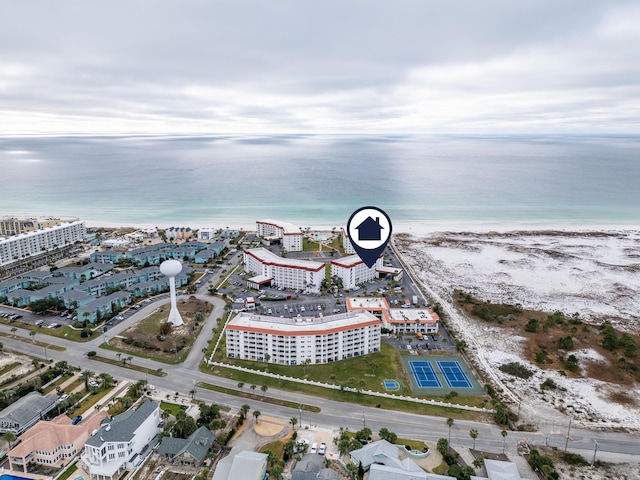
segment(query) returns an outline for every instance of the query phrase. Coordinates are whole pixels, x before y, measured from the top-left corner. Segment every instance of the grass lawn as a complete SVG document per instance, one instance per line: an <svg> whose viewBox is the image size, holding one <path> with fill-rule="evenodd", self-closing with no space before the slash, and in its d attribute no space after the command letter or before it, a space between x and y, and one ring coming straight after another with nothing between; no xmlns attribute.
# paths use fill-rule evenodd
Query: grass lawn
<svg viewBox="0 0 640 480"><path fill-rule="evenodd" d="M50 385L43 390L43 394L46 395L50 393L55 391L57 387L69 379L69 376L63 376Z"/></svg>
<svg viewBox="0 0 640 480"><path fill-rule="evenodd" d="M411 449L422 451L423 449L428 447L428 445L423 441L409 439L401 438L397 438L395 443L398 445L407 445L411 447Z"/></svg>
<svg viewBox="0 0 640 480"><path fill-rule="evenodd" d="M283 457L284 449L284 443L281 441L275 441L269 443L260 448L260 453L264 453L271 452L275 457L279 459ZM259 418L258 421L259 424Z"/></svg>
<svg viewBox="0 0 640 480"><path fill-rule="evenodd" d="M48 336L65 339L78 342L86 342L94 338L100 333L97 332L91 337L84 338L80 336L82 330L78 329L75 329L69 326L64 326L59 328L51 329L41 326L37 326L29 323L25 323L18 321L9 322L3 317L0 322L9 325L25 330L36 332L36 337L39 335ZM50 323L54 323L57 317L42 316L44 321ZM4 333L1 335L12 339L13 334L7 334ZM49 317L52 321L48 322Z"/></svg>
<svg viewBox="0 0 640 480"><path fill-rule="evenodd" d="M171 415L175 416L179 413L178 412L186 410L186 406L184 405L179 405L163 401L161 401L160 406L161 409L170 413Z"/></svg>
<svg viewBox="0 0 640 480"><path fill-rule="evenodd" d="M80 403L80 407L74 410L74 415L82 415L86 412L92 407L98 404L100 400L106 396L112 389L99 389L96 393L92 393L85 399Z"/></svg>
<svg viewBox="0 0 640 480"><path fill-rule="evenodd" d="M481 421L490 421L491 417L489 414L439 406L420 404L397 399L384 398L314 386L238 371L222 367L211 368L201 363L200 370L207 373L231 379L245 383L246 388L252 384L263 385L273 388L296 392L337 401L352 403L391 410L403 411L420 414ZM464 398L470 404L481 403L477 396Z"/></svg>
<svg viewBox="0 0 640 480"><path fill-rule="evenodd" d="M96 355L92 357L87 357L91 360L99 361L100 362L118 366L129 369L155 376L163 377L168 374L160 369L156 370L132 364L123 365L123 362L120 360L103 357L99 355Z"/></svg>
<svg viewBox="0 0 640 480"><path fill-rule="evenodd" d="M15 337L16 340L18 340L31 343L44 348L45 346L49 349L57 351L65 351L67 348L50 344L45 341L39 341L32 337L28 340L23 338L19 338ZM10 338L14 338L14 334L4 332L0 332L0 337ZM31 329L26 328L24 329L38 332L37 328L40 327L31 328Z"/></svg>
<svg viewBox="0 0 640 480"><path fill-rule="evenodd" d="M231 395L233 395L248 399L287 407L317 413L321 411L320 407L279 399L269 397L265 394L264 396L257 394L215 385L204 382L199 382L196 386L210 390ZM250 385L246 385L246 389L250 387Z"/></svg>
<svg viewBox="0 0 640 480"><path fill-rule="evenodd" d="M12 370L18 366L21 365L21 362L13 362L0 369L0 375L3 375L8 372Z"/></svg>
<svg viewBox="0 0 640 480"><path fill-rule="evenodd" d="M77 463L77 459L63 474L57 477L57 480L66 480L71 477L71 476L78 468Z"/></svg>

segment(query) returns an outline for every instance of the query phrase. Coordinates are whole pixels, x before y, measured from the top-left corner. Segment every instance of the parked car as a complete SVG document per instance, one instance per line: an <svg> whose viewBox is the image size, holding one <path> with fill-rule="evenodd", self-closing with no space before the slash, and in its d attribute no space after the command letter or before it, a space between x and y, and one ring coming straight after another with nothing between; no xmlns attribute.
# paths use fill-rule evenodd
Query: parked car
<svg viewBox="0 0 640 480"><path fill-rule="evenodd" d="M326 451L326 443L322 442L318 450L318 454L320 455L324 455Z"/></svg>
<svg viewBox="0 0 640 480"><path fill-rule="evenodd" d="M82 416L78 416L74 417L71 424L74 425L75 425L79 424L82 420Z"/></svg>
<svg viewBox="0 0 640 480"><path fill-rule="evenodd" d="M310 450L310 453L315 454L313 453L317 453L317 443L313 443Z"/></svg>

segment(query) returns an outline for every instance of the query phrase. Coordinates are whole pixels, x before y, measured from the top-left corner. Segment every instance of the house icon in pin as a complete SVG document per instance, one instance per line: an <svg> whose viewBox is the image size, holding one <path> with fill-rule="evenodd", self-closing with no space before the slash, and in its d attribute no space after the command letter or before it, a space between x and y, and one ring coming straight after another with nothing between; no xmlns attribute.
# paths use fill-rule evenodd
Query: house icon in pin
<svg viewBox="0 0 640 480"><path fill-rule="evenodd" d="M362 222L356 228L358 231L358 236L360 241L365 241L370 240L377 241L381 240L381 230L385 227L381 227L378 216L375 220L370 216Z"/></svg>

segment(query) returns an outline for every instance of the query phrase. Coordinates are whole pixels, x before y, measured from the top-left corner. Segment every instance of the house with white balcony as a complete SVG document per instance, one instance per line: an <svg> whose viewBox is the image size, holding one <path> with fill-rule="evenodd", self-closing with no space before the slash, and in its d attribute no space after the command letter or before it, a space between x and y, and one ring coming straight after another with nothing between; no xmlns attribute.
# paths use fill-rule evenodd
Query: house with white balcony
<svg viewBox="0 0 640 480"><path fill-rule="evenodd" d="M87 441L81 459L84 468L89 474L91 480L117 480L125 469L135 467L142 461L140 454L149 444L157 434L158 425L160 421L160 412L159 403L148 399L136 409L131 409L115 417L109 422L103 424Z"/></svg>

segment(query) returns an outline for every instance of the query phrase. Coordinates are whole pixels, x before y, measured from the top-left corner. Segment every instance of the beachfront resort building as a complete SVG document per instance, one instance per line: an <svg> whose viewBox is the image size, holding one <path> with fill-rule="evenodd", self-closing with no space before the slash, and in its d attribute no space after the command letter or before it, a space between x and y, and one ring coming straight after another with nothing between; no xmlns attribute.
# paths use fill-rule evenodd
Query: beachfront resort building
<svg viewBox="0 0 640 480"><path fill-rule="evenodd" d="M287 258L283 258L264 248L246 249L243 254L245 270L261 279L261 283L267 282L278 287L307 290L314 292L319 292L321 283L325 276L325 263Z"/></svg>
<svg viewBox="0 0 640 480"><path fill-rule="evenodd" d="M99 430L92 435L86 442L81 458L85 471L89 473L90 480L117 480L126 468L136 468L143 460L140 455L143 450L147 450L150 442L157 434L157 428L160 421L160 412L159 403L148 399L136 409L130 409L116 416L109 423L103 423Z"/></svg>
<svg viewBox="0 0 640 480"><path fill-rule="evenodd" d="M359 284L376 279L379 275L377 271L383 267L383 255L379 257L374 265L370 268L362 261L358 255L352 255L331 261L331 275L342 279L343 288L349 290L356 288Z"/></svg>
<svg viewBox="0 0 640 480"><path fill-rule="evenodd" d="M9 237L0 239L0 266L8 265L22 259L35 256L84 240L86 235L86 230L85 223L81 221L73 221L75 222L63 223L54 225L39 230L22 233Z"/></svg>
<svg viewBox="0 0 640 480"><path fill-rule="evenodd" d="M348 297L346 300L347 311L355 311L364 310L374 315L382 321L383 327L397 334L415 334L419 333L432 335L438 333L439 327L439 316L432 310L428 308L391 308L385 297Z"/></svg>
<svg viewBox="0 0 640 480"><path fill-rule="evenodd" d="M294 224L268 219L256 221L256 228L257 236L261 238L268 244L280 242L285 251L303 251L303 234L301 229Z"/></svg>
<svg viewBox="0 0 640 480"><path fill-rule="evenodd" d="M40 230L60 224L73 222L80 220L76 218L32 217L28 218L22 218L10 216L3 216L0 220L0 236L8 236Z"/></svg>
<svg viewBox="0 0 640 480"><path fill-rule="evenodd" d="M264 361L268 358L270 362L288 365L298 365L304 363L307 359L313 364L327 363L375 352L380 350L380 341L381 323L374 315L363 311L358 311L316 318L312 317L278 318L242 312L237 315L225 327L227 356L234 358Z"/></svg>

